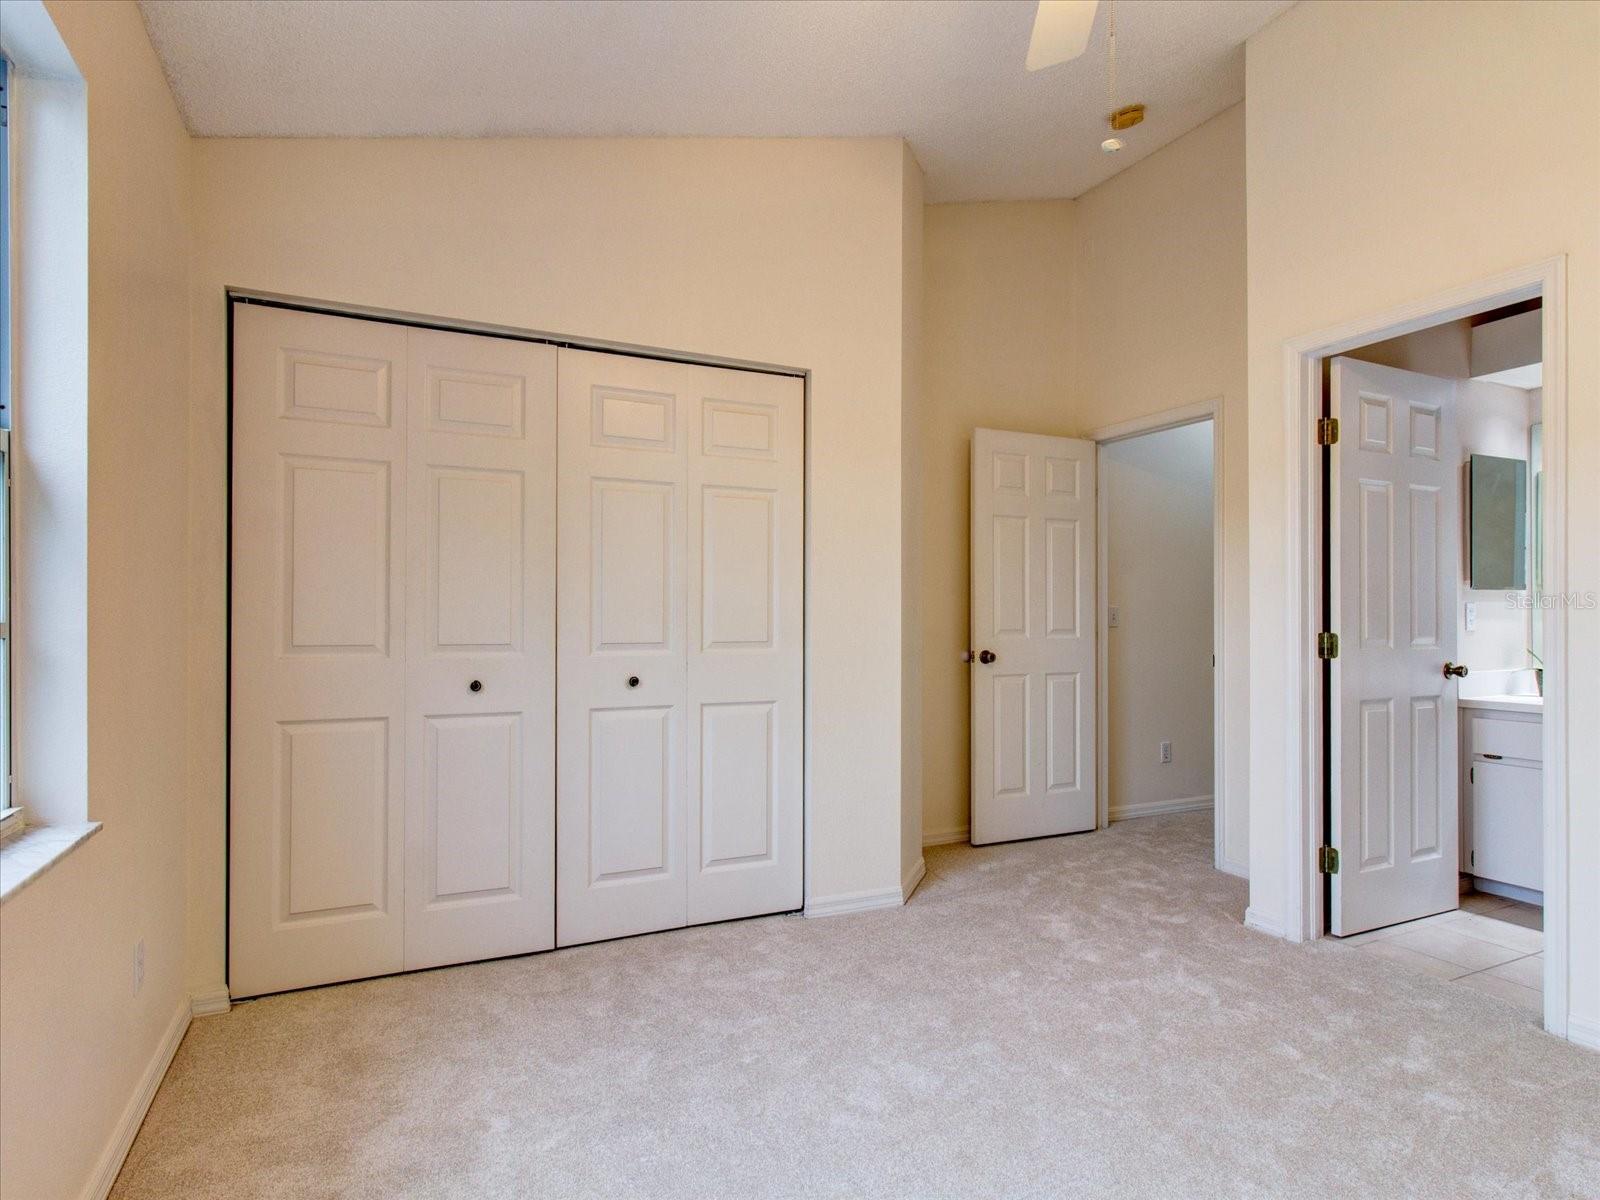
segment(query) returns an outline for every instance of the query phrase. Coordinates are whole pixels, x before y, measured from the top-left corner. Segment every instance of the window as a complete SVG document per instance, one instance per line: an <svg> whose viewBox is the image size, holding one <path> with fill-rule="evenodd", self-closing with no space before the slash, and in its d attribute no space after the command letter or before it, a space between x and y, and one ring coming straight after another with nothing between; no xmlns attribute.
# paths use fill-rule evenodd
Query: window
<svg viewBox="0 0 1600 1200"><path fill-rule="evenodd" d="M2 455L11 490L0 484L0 622L4 623L0 659L0 800L24 811L29 827L54 828L41 839L30 839L35 849L76 829L86 838L97 826L88 820L87 685L87 435L88 427L87 112L84 82L42 7L32 7L36 19L12 21L10 0L6 5L3 149L4 228L0 244L11 249L0 290L0 334L9 339L0 373L0 430L9 440ZM32 875L11 872L6 877L15 888ZM15 832L15 813L8 829L0 818L0 838ZM61 840L63 854L82 841ZM36 394L42 402L30 408L25 401Z"/></svg>

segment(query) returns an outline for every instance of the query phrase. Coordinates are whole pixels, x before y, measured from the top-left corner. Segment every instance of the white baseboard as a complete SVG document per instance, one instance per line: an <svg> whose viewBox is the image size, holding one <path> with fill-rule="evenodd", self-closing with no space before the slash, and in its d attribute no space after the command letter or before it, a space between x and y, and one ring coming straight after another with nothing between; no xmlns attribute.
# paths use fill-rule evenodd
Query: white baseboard
<svg viewBox="0 0 1600 1200"><path fill-rule="evenodd" d="M1196 811L1213 807L1213 795L1208 795L1167 799L1112 806L1109 811L1109 818L1111 822L1148 816Z"/></svg>
<svg viewBox="0 0 1600 1200"><path fill-rule="evenodd" d="M1573 1017L1569 1014L1567 1024L1567 1037L1569 1041L1589 1049L1600 1051L1600 1022Z"/></svg>
<svg viewBox="0 0 1600 1200"><path fill-rule="evenodd" d="M1480 892L1541 907L1544 907L1544 896L1542 891L1486 879L1468 876L1471 888Z"/></svg>
<svg viewBox="0 0 1600 1200"><path fill-rule="evenodd" d="M908 902L917 887L924 877L926 872L926 860L919 856L916 862L903 878L901 888L902 903Z"/></svg>
<svg viewBox="0 0 1600 1200"><path fill-rule="evenodd" d="M1286 931L1282 923L1277 918L1264 915L1254 907L1249 907L1246 911L1244 923L1247 928L1281 939L1286 937Z"/></svg>
<svg viewBox="0 0 1600 1200"><path fill-rule="evenodd" d="M195 993L191 997L191 1014L196 1017L222 1014L231 1010L231 999L227 986L219 986Z"/></svg>
<svg viewBox="0 0 1600 1200"><path fill-rule="evenodd" d="M1249 879L1248 865L1239 863L1223 858L1215 864L1218 870L1240 878Z"/></svg>
<svg viewBox="0 0 1600 1200"><path fill-rule="evenodd" d="M159 1086L191 1022L191 1001L186 997L178 1007L154 1055L147 1066L133 1095L129 1100L83 1194L87 1200L104 1200L110 1191Z"/></svg>
<svg viewBox="0 0 1600 1200"><path fill-rule="evenodd" d="M804 909L805 917L825 917L900 907L904 902L902 888L898 886L888 888L862 891L815 898L808 901Z"/></svg>
<svg viewBox="0 0 1600 1200"><path fill-rule="evenodd" d="M923 847L927 847L968 842L969 838L969 826L963 826L957 828L926 834L923 839Z"/></svg>

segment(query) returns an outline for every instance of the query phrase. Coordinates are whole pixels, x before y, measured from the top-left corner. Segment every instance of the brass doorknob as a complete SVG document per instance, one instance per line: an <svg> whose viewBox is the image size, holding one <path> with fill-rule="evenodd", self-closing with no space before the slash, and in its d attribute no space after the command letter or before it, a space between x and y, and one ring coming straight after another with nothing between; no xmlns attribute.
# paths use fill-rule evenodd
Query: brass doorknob
<svg viewBox="0 0 1600 1200"><path fill-rule="evenodd" d="M1459 678L1466 677L1469 673L1468 667L1464 665L1458 665L1448 661L1444 665L1443 670L1443 674L1447 679L1452 677Z"/></svg>

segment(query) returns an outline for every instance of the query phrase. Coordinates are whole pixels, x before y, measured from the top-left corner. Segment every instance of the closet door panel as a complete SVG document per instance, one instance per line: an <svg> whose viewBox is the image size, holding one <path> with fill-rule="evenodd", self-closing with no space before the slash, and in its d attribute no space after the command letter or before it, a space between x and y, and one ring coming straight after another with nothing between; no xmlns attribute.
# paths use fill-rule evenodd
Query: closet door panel
<svg viewBox="0 0 1600 1200"><path fill-rule="evenodd" d="M694 923L797 909L803 904L803 625L804 393L801 379L711 368L686 368L694 373L689 434L690 523L688 537L690 764L687 841L690 847L688 920Z"/></svg>
<svg viewBox="0 0 1600 1200"><path fill-rule="evenodd" d="M405 588L407 367L404 330L378 323L251 305L234 309L230 779L229 986L236 998L395 971L403 962L404 697L407 602Z"/></svg>
<svg viewBox="0 0 1600 1200"><path fill-rule="evenodd" d="M684 411L676 392L677 376L662 364L623 356L562 349L559 353L560 398L558 667L557 942L566 945L684 925L686 920L685 829L685 526Z"/></svg>
<svg viewBox="0 0 1600 1200"><path fill-rule="evenodd" d="M561 452L558 938L560 944L799 908L802 896L803 385L799 380L756 373L561 350Z"/></svg>
<svg viewBox="0 0 1600 1200"><path fill-rule="evenodd" d="M406 898L405 967L411 969L545 949L554 945L554 734L556 351L549 346L459 333L413 329L407 331L410 429L407 683L406 706Z"/></svg>

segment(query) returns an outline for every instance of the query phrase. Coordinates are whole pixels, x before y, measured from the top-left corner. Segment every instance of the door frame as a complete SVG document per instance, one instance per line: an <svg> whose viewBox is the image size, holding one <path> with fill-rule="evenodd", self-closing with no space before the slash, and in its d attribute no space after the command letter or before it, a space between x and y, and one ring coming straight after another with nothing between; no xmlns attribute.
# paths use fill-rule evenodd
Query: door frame
<svg viewBox="0 0 1600 1200"><path fill-rule="evenodd" d="M224 288L226 389L224 458L227 498L225 529L224 681L223 804L223 990L206 994L206 1013L226 1011L229 1005L226 987L231 961L231 857L233 672L232 667L233 598L234 404L234 306L249 304L405 326L494 337L613 354L797 378L802 381L803 430L802 583L802 907L802 912L813 894L811 847L813 843L812 766L813 697L811 686L811 599L812 411L810 401L812 373L809 368L628 343L290 295L230 285Z"/></svg>
<svg viewBox="0 0 1600 1200"><path fill-rule="evenodd" d="M1213 423L1212 512L1213 558L1213 642L1215 658L1213 673L1213 862L1217 870L1247 878L1248 865L1227 860L1225 836L1228 798L1225 714L1225 685L1228 662L1226 640L1226 533L1223 519L1225 487L1225 453L1224 396L1217 397L1102 427L1087 435L1097 447L1097 574L1096 579L1098 828L1109 826L1109 618L1107 589L1109 578L1109 505L1099 461L1100 447L1135 437L1207 421Z"/></svg>
<svg viewBox="0 0 1600 1200"><path fill-rule="evenodd" d="M1365 345L1525 300L1541 298L1546 506L1542 543L1547 594L1566 594L1566 457L1568 401L1566 373L1566 257L1560 255L1288 341L1283 346L1284 397L1288 444L1299 449L1286 455L1288 513L1286 547L1288 596L1282 612L1287 646L1300 648L1287 657L1284 690L1278 697L1298 734L1289 741L1283 792L1285 808L1286 921L1279 933L1296 942L1324 937L1325 910L1322 877L1312 866L1324 838L1322 745L1326 732L1314 638L1321 627L1322 557L1321 451L1314 443L1314 423L1322 411L1322 361ZM1567 709L1566 612L1559 604L1545 611L1545 688L1543 717L1544 1029L1558 1037L1567 1037L1570 936L1567 904L1569 823L1565 725Z"/></svg>

